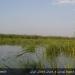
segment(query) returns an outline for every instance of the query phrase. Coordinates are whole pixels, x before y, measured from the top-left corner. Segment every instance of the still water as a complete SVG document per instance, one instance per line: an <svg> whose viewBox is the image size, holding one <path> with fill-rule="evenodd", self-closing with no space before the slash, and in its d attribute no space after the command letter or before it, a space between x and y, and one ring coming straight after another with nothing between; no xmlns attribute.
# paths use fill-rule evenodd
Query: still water
<svg viewBox="0 0 75 75"><path fill-rule="evenodd" d="M4 45L0 46L0 68L75 68L75 57L67 56L66 57L62 51L57 57L53 56L52 57L48 57L46 53L46 49L43 47L39 47L35 48L35 51L33 52L27 52L26 50L19 46L11 46L7 45Z"/></svg>

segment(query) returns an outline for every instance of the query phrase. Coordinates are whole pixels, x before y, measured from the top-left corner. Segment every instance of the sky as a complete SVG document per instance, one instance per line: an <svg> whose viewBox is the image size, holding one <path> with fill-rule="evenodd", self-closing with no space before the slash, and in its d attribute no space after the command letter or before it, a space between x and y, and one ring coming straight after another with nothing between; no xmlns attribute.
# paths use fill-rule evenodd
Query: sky
<svg viewBox="0 0 75 75"><path fill-rule="evenodd" d="M0 0L0 33L7 34L21 34L36 35L42 35L57 36L75 36L75 0Z"/></svg>

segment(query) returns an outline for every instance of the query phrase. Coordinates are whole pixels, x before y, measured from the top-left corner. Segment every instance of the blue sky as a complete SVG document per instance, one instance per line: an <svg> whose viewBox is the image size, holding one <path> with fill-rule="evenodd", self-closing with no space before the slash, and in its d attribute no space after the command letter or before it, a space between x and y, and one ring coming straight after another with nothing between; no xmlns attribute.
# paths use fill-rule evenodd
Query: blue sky
<svg viewBox="0 0 75 75"><path fill-rule="evenodd" d="M0 33L15 34L22 34L43 35L65 36L73 36L75 33L75 0L0 0Z"/></svg>

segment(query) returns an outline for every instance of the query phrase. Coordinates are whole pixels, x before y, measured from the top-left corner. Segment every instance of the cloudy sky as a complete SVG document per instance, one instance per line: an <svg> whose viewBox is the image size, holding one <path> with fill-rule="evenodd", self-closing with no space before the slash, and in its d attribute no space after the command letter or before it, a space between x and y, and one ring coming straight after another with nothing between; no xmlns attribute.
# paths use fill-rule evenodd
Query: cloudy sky
<svg viewBox="0 0 75 75"><path fill-rule="evenodd" d="M59 4L66 3L71 3L69 4L74 3L75 3L75 0L54 0L54 2Z"/></svg>
<svg viewBox="0 0 75 75"><path fill-rule="evenodd" d="M31 34L35 35L33 34L40 35L49 35L64 36L74 36L75 34L75 0L0 0L0 33L19 34Z"/></svg>

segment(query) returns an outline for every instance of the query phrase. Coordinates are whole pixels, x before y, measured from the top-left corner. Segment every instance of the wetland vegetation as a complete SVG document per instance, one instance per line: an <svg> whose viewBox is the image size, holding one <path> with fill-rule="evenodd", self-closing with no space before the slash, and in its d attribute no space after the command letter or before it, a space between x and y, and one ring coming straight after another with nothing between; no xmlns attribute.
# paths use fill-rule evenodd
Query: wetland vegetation
<svg viewBox="0 0 75 75"><path fill-rule="evenodd" d="M6 57L4 53L4 56L1 58L0 56L1 64L0 62L0 67L18 68L75 68L75 58L74 60L75 56L75 38L63 37L57 37L53 36L55 37L45 36L38 36L32 35L34 36L28 35L10 35L0 34L0 54L3 49L6 53L7 50L7 55ZM11 62L12 61L14 62Z"/></svg>

